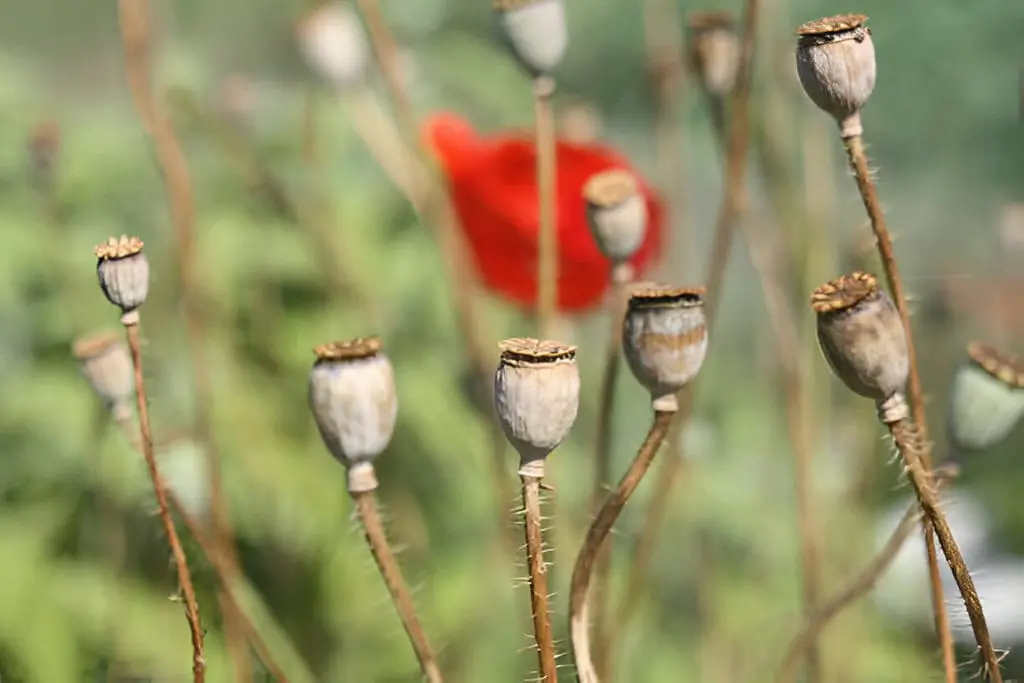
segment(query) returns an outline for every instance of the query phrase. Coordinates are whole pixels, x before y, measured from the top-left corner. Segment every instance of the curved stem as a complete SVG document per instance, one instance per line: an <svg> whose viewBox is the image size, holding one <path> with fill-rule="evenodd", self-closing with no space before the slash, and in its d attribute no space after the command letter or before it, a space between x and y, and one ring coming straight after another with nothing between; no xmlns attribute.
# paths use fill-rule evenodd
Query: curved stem
<svg viewBox="0 0 1024 683"><path fill-rule="evenodd" d="M522 495L524 507L526 550L530 579L532 617L536 642L541 683L557 683L557 672L555 652L548 599L547 569L543 554L542 522L540 498L540 479L536 477L522 476Z"/></svg>
<svg viewBox="0 0 1024 683"><path fill-rule="evenodd" d="M167 495L156 461L148 412L148 402L143 379L140 338L137 322L125 322L125 328L133 365L141 445L157 501L159 514L175 564L184 601L186 618L190 628L193 651L193 683L202 683L205 679L205 659L203 645L204 632L201 625L195 593L186 557L169 512Z"/></svg>
<svg viewBox="0 0 1024 683"><path fill-rule="evenodd" d="M597 558L619 515L652 463L673 422L675 411L656 411L651 426L645 439L629 468L615 489L610 493L589 529L583 545L576 560L570 586L570 618L569 623L573 656L577 669L579 683L600 683L593 662L590 645L588 617L590 604L588 597L591 578Z"/></svg>
<svg viewBox="0 0 1024 683"><path fill-rule="evenodd" d="M535 81L533 89L535 124L539 220L538 246L539 250L538 271L537 308L540 325L540 337L546 339L551 337L557 312L558 276L557 208L555 199L556 154L554 124L551 99L555 88L554 80L548 76L540 76Z"/></svg>
<svg viewBox="0 0 1024 683"><path fill-rule="evenodd" d="M433 652L415 612L411 595L403 579L395 557L388 543L372 491L352 492L369 547L412 645L413 649L428 683L439 683L443 680Z"/></svg>
<svg viewBox="0 0 1024 683"><path fill-rule="evenodd" d="M877 247L890 292L898 310L905 332L909 365L908 396L913 413L913 420L920 432L922 443L926 443L928 434L923 393L905 291L885 218L870 171L861 135L843 136L843 144L876 239ZM927 515L922 522L929 572L934 623L940 644L947 683L956 683L957 677L954 644L948 615L944 601L931 517ZM926 448L920 457L925 470L932 470L931 452ZM860 129L859 123L854 128Z"/></svg>

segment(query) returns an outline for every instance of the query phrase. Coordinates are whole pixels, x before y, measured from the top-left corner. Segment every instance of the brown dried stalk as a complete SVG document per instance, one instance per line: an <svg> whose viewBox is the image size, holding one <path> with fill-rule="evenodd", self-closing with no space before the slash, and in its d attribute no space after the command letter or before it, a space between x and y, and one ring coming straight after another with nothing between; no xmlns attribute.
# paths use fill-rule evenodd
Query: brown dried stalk
<svg viewBox="0 0 1024 683"><path fill-rule="evenodd" d="M589 632L589 605L588 594L592 574L597 558L619 515L652 463L659 449L669 432L673 422L675 411L656 411L651 426L645 439L629 468L615 489L608 496L589 529L583 545L575 563L570 589L570 630L572 650L580 683L599 683L599 678L592 659Z"/></svg>
<svg viewBox="0 0 1024 683"><path fill-rule="evenodd" d="M524 506L526 551L530 578L531 606L541 683L557 683L557 673L556 656L548 600L547 568L543 554L542 520L540 496L541 478L522 475L522 497Z"/></svg>
<svg viewBox="0 0 1024 683"><path fill-rule="evenodd" d="M554 121L551 101L555 88L555 82L550 76L539 76L534 80L533 91L537 153L537 178L539 198L539 249L537 306L540 338L551 339L557 311L558 277L557 207L555 201L556 155Z"/></svg>
<svg viewBox="0 0 1024 683"><path fill-rule="evenodd" d="M352 493L365 532L366 540L409 638L421 668L429 683L442 683L442 677L434 655L415 611L411 595L403 579L397 561L388 543L372 490Z"/></svg>

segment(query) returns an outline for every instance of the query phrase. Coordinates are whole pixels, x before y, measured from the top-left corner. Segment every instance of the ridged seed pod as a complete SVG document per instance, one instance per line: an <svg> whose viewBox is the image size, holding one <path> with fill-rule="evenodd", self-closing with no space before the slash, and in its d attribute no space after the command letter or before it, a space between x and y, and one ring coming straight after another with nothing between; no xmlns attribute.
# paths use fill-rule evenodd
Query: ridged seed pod
<svg viewBox="0 0 1024 683"><path fill-rule="evenodd" d="M499 365L496 372L494 397L495 409L505 436L520 456L520 475L540 478L544 477L544 460L567 436L576 418L579 405L580 378L575 356L577 348L556 342L514 338L501 342Z"/></svg>
<svg viewBox="0 0 1024 683"><path fill-rule="evenodd" d="M868 100L876 83L876 68L875 53L870 29L864 26L867 16L859 14L846 14L806 22L797 29L798 41L796 52L796 62L799 79L807 95L820 108L834 117L840 125L843 137L851 137L863 134L859 113Z"/></svg>
<svg viewBox="0 0 1024 683"><path fill-rule="evenodd" d="M692 12L688 21L689 44L688 51L691 69L706 92L717 98L725 98L731 93L735 86L739 64L740 47L737 32L737 19L731 12L725 11Z"/></svg>
<svg viewBox="0 0 1024 683"><path fill-rule="evenodd" d="M623 349L628 364L637 381L650 392L654 411L670 412L678 409L676 394L697 375L705 359L708 343L703 288L682 288L645 284L637 287L630 297L623 325Z"/></svg>
<svg viewBox="0 0 1024 683"><path fill-rule="evenodd" d="M309 67L323 79L339 90L352 89L363 85L367 75L369 60L369 47L362 25L354 9L346 2L328 2L312 10L298 25L297 37L300 50Z"/></svg>
<svg viewBox="0 0 1024 683"><path fill-rule="evenodd" d="M633 256L642 244L645 236L648 218L646 201L640 192L638 182L632 174L624 170L615 169L598 173L591 176L583 187L583 195L586 205L588 223L599 249L616 265L626 262Z"/></svg>
<svg viewBox="0 0 1024 683"><path fill-rule="evenodd" d="M980 342L973 342L967 346L967 360L958 369L954 379L949 406L947 425L951 444L958 450L977 451L992 447L1005 439L1024 415L1024 362L1017 356L1003 352Z"/></svg>
<svg viewBox="0 0 1024 683"><path fill-rule="evenodd" d="M550 75L561 63L568 44L568 37L563 0L495 0L494 7L498 15L504 35L514 55L526 71L532 76Z"/></svg>
<svg viewBox="0 0 1024 683"><path fill-rule="evenodd" d="M821 350L830 367L837 376L851 391L879 402L904 392L909 373L908 348L904 329L898 312L889 295L878 287L876 279L871 274L856 272L823 284L814 291L810 302L817 318L817 334Z"/></svg>
<svg viewBox="0 0 1024 683"><path fill-rule="evenodd" d="M371 462L389 445L397 420L397 395L393 370L378 338L370 337L324 345L315 349L316 360L309 375L309 400L312 412L323 441L331 454L349 469L349 492L371 491L378 487Z"/></svg>
<svg viewBox="0 0 1024 683"><path fill-rule="evenodd" d="M123 235L119 238L110 237L106 243L97 246L94 250L97 260L97 274L101 289L110 302L121 309L125 317L131 314L147 300L149 284L149 263L143 251L144 243L139 238Z"/></svg>
<svg viewBox="0 0 1024 683"><path fill-rule="evenodd" d="M109 333L102 333L92 336L79 338L73 343L72 352L79 363L81 370L97 397L119 417L131 416L131 403L134 393L133 367L128 347L120 335Z"/></svg>

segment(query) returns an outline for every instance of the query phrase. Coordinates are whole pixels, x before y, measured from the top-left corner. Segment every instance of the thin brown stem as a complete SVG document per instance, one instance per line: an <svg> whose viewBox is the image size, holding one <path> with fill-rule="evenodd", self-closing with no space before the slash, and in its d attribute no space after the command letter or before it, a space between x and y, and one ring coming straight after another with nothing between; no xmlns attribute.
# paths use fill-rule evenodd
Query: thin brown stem
<svg viewBox="0 0 1024 683"><path fill-rule="evenodd" d="M125 322L126 335L132 359L139 420L140 441L157 502L159 514L175 564L185 607L185 615L190 628L193 651L193 683L202 683L205 679L205 659L203 645L204 634L200 620L197 602L186 556L170 515L165 487L156 460L148 412L148 403L143 376L140 338L137 320Z"/></svg>
<svg viewBox="0 0 1024 683"><path fill-rule="evenodd" d="M843 137L843 144L876 239L877 247L890 292L898 310L905 331L909 365L908 394L914 422L920 432L922 443L927 443L928 433L923 393L905 290L884 215L870 171L861 135ZM931 516L926 515L922 525L929 570L934 624L939 638L947 683L955 683L957 678L954 645L948 615L943 596ZM921 454L925 470L931 470L933 464L929 448Z"/></svg>
<svg viewBox="0 0 1024 683"><path fill-rule="evenodd" d="M352 493L359 515L362 521L367 542L411 643L421 669L429 683L441 683L443 679L434 655L415 611L411 595L403 579L396 559L388 543L372 490Z"/></svg>
<svg viewBox="0 0 1024 683"><path fill-rule="evenodd" d="M890 432L910 476L910 480L925 517L929 520L961 594L983 662L983 677L991 683L1002 683L999 658L993 646L981 602L972 578L950 528L941 506L934 477L925 462L926 447L920 430L908 420L904 419L889 425Z"/></svg>
<svg viewBox="0 0 1024 683"><path fill-rule="evenodd" d="M555 87L555 81L550 76L540 76L534 81L533 92L536 145L537 149L536 168L538 190L539 224L538 246L539 250L538 269L537 311L541 338L551 338L557 312L558 272L557 206L555 201L556 155L554 122L552 107L552 98Z"/></svg>
<svg viewBox="0 0 1024 683"><path fill-rule="evenodd" d="M529 476L522 476L522 496L524 508L526 551L530 580L531 602L532 616L537 652L541 683L557 683L557 673L556 658L550 614L548 594L547 568L544 558L540 493L541 478Z"/></svg>
<svg viewBox="0 0 1024 683"><path fill-rule="evenodd" d="M675 411L656 411L647 435L629 468L614 490L610 492L589 529L582 547L575 563L570 586L570 608L569 625L573 657L576 665L579 683L599 683L600 679L594 666L591 650L589 632L589 591L592 575L597 558L619 515L652 463L659 449L669 432L675 415Z"/></svg>

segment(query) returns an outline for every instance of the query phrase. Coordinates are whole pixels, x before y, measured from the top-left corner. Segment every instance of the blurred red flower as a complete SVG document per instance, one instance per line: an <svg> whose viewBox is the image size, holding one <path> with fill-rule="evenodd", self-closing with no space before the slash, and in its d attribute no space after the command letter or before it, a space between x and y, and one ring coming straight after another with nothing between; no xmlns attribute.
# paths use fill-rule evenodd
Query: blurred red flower
<svg viewBox="0 0 1024 683"><path fill-rule="evenodd" d="M455 114L441 113L427 119L422 130L425 142L436 153L449 181L452 198L480 280L488 289L526 308L534 307L537 294L538 232L538 199L535 146L530 133L506 133L482 138L470 124ZM592 144L579 144L558 140L557 144L558 306L563 312L579 312L599 305L609 285L610 262L597 248L587 224L582 189L591 174L619 167L633 172L627 161L610 149ZM639 277L656 256L662 240L664 208L649 186L637 176L648 203L649 219L646 240L631 261Z"/></svg>

